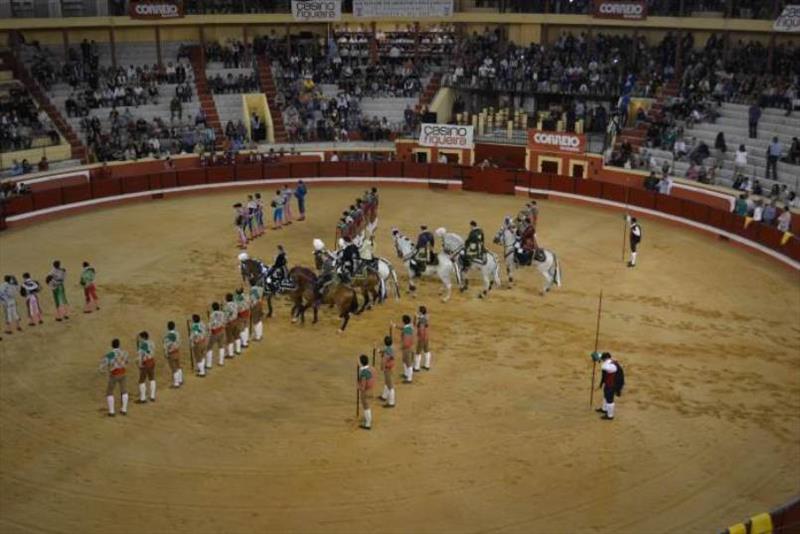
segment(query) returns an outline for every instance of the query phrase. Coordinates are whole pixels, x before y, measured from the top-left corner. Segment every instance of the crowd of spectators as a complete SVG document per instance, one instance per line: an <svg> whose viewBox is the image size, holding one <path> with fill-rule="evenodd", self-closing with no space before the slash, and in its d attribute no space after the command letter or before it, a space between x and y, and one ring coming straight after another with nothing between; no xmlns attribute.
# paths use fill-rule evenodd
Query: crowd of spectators
<svg viewBox="0 0 800 534"><path fill-rule="evenodd" d="M39 110L29 92L22 86L15 83L9 83L0 89L0 152L8 152L28 149L34 146L44 146L55 145L60 142L60 137L44 110Z"/></svg>
<svg viewBox="0 0 800 534"><path fill-rule="evenodd" d="M291 54L271 54L273 74L278 90L276 101L277 107L283 110L283 121L290 141L345 141L355 138L354 132L362 139L376 141L389 139L393 133L415 124L416 113L412 118L408 112L402 124L391 124L386 117L362 117L360 102L363 97L416 97L422 89L422 76L425 63L416 64L410 60L372 64L351 61L349 54L342 57L343 48L333 40L321 40L297 45ZM255 46L273 50L282 46L274 40L263 40ZM323 93L319 84L337 84L336 95Z"/></svg>

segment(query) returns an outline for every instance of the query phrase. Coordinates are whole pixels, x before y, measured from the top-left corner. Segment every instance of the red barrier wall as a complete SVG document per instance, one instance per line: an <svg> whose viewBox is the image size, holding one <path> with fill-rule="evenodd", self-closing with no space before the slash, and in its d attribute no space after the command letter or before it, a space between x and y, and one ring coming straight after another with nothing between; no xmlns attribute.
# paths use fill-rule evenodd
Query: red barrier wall
<svg viewBox="0 0 800 534"><path fill-rule="evenodd" d="M603 199L664 213L738 235L800 262L800 239L793 235L784 244L784 234L773 227L754 222L745 227L744 219L720 208L690 199L664 195L605 181L580 179L507 169L469 167L396 161L376 162L334 162L301 161L292 163L243 163L236 165L187 168L165 171L162 161L128 165L126 169L113 172L125 177L108 177L106 173L93 179L90 184L72 184L13 198L3 204L3 218L91 200L174 188L193 187L247 180L263 180L267 188L270 180L292 180L321 177L372 177L408 178L424 185L427 180L456 180L465 190L495 194L515 194L515 186ZM138 168L146 172L135 172Z"/></svg>

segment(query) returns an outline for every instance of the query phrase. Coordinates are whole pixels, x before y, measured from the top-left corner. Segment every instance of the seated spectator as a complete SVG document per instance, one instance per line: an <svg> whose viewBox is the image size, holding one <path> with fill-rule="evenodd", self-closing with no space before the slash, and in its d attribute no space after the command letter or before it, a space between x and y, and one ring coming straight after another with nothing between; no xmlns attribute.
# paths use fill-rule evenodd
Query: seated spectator
<svg viewBox="0 0 800 534"><path fill-rule="evenodd" d="M676 160L680 160L689 154L688 148L685 142L681 137L675 143L673 153L674 151L674 156Z"/></svg>
<svg viewBox="0 0 800 534"><path fill-rule="evenodd" d="M755 195L759 196L763 196L763 189L761 184L759 180L755 179L752 185L752 193Z"/></svg>
<svg viewBox="0 0 800 534"><path fill-rule="evenodd" d="M774 200L765 206L763 210L762 219L765 224L770 225L774 225L777 217L777 209L775 205Z"/></svg>
<svg viewBox="0 0 800 534"><path fill-rule="evenodd" d="M49 163L46 156L44 155L43 155L38 164L38 171L41 172L49 170Z"/></svg>
<svg viewBox="0 0 800 534"><path fill-rule="evenodd" d="M698 181L700 176L700 170L696 164L691 162L688 169L685 178L694 181Z"/></svg>
<svg viewBox="0 0 800 534"><path fill-rule="evenodd" d="M784 232L789 232L791 229L791 222L792 214L788 205L784 207L783 211L780 215L777 220L777 230Z"/></svg>
<svg viewBox="0 0 800 534"><path fill-rule="evenodd" d="M746 200L747 194L741 194L736 200L734 206L733 212L737 215L739 215L743 217L747 216L748 212L748 205Z"/></svg>
<svg viewBox="0 0 800 534"><path fill-rule="evenodd" d="M669 175L659 182L659 194L670 195L673 184L672 178Z"/></svg>
<svg viewBox="0 0 800 534"><path fill-rule="evenodd" d="M659 181L660 181L657 177L655 172L651 172L647 178L644 181L643 185L646 190L654 192L657 192L659 188ZM666 176L666 172L664 175Z"/></svg>

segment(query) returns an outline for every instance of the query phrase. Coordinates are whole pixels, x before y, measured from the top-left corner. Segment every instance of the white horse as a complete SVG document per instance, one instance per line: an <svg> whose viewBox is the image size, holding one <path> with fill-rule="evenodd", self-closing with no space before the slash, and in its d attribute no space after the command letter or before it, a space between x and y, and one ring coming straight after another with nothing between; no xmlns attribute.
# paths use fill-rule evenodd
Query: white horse
<svg viewBox="0 0 800 534"><path fill-rule="evenodd" d="M444 287L444 295L441 302L446 302L451 298L452 286L451 278L456 272L456 268L453 262L447 254L441 252L437 254L438 265L427 265L421 276L427 276L436 275L441 281ZM398 230L393 228L392 232L393 240L398 257L401 258L407 269L409 280L409 291L413 292L417 289L413 281L415 272L411 264L417 250L415 244Z"/></svg>
<svg viewBox="0 0 800 534"><path fill-rule="evenodd" d="M551 290L553 286L560 287L562 281L560 265L558 258L555 253L549 250L540 248L534 256L531 262L545 279L545 283L541 291L541 295L544 295ZM499 230L495 236L493 242L503 247L504 251L504 258L506 265L509 283L513 283L513 273L516 267L521 266L518 262L516 253L519 239L513 229L504 224Z"/></svg>
<svg viewBox="0 0 800 534"><path fill-rule="evenodd" d="M471 260L470 265L471 269L464 270L461 261L455 261L456 272L456 276L461 292L465 291L468 287L468 273L472 271L480 272L484 285L484 289L478 294L479 298L488 297L488 293L495 285L499 288L501 284L499 261L496 254L490 251L486 251L485 260L479 260L475 259Z"/></svg>

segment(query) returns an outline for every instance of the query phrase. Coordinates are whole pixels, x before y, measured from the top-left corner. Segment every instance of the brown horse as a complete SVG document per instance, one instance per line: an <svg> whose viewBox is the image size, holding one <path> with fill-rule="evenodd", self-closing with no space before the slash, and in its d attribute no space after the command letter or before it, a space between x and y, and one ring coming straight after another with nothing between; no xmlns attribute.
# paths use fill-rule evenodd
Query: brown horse
<svg viewBox="0 0 800 534"><path fill-rule="evenodd" d="M304 323L304 314L307 308L312 306L314 314L313 323L318 322L318 309L320 303L328 304L332 307L336 307L339 312L339 316L343 321L339 332L345 331L351 315L361 313L358 309L358 301L357 294L354 289L348 286L331 283L324 286L320 293L318 287L318 279L316 274L310 269L298 266L289 271L289 276L298 289L287 292L294 304L292 309L293 321L300 319L301 324Z"/></svg>
<svg viewBox="0 0 800 534"><path fill-rule="evenodd" d="M361 290L364 301L358 313L362 312L366 309L372 309L372 301L379 302L383 300L384 296L381 280L377 272L372 269L362 267L361 272L351 276L348 285L354 289ZM333 276L335 269L335 259L328 252L321 250L316 250L314 254L316 269L324 276Z"/></svg>

